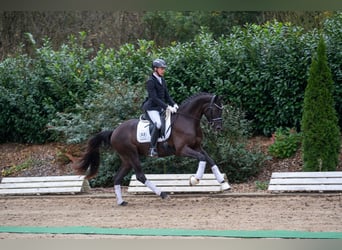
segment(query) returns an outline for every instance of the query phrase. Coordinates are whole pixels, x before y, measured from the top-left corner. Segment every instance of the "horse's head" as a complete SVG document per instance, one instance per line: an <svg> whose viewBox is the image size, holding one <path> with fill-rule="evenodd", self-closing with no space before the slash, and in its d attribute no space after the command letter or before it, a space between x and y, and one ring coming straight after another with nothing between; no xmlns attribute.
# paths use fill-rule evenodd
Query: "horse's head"
<svg viewBox="0 0 342 250"><path fill-rule="evenodd" d="M205 115L211 127L215 129L216 131L220 131L222 128L222 115L223 107L221 103L221 101L219 97L215 95L213 95L208 106L207 107L204 111L204 115Z"/></svg>

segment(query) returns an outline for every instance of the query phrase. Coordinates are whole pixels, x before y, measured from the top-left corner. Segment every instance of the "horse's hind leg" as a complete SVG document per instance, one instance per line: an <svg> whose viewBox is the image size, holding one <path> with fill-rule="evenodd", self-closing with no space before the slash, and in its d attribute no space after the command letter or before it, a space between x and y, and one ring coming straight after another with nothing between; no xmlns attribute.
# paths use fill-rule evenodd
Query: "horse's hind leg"
<svg viewBox="0 0 342 250"><path fill-rule="evenodd" d="M155 194L159 196L163 199L167 198L168 196L169 195L165 192L162 192L156 185L149 180L148 180L143 172L141 167L140 162L134 165L134 168L136 175L137 180L139 181L152 190Z"/></svg>
<svg viewBox="0 0 342 250"><path fill-rule="evenodd" d="M124 177L125 176L126 176L131 169L132 168L125 165L122 165L118 172L117 172L113 178L114 180L114 191L116 195L116 200L118 205L123 206L127 205L128 204L127 202L123 200L122 195L121 188L121 184Z"/></svg>

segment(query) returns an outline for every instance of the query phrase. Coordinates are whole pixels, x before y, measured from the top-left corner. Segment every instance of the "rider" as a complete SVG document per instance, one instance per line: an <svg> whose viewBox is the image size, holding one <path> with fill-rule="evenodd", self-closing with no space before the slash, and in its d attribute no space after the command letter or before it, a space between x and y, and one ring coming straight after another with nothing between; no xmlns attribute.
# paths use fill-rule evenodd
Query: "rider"
<svg viewBox="0 0 342 250"><path fill-rule="evenodd" d="M163 59L155 59L152 64L153 73L151 74L146 83L146 87L148 96L146 102L145 101L142 108L146 111L153 123L153 126L151 134L151 143L149 152L149 156L154 157L159 157L156 149L157 142L159 135L159 131L162 125L161 120L160 113L167 109L172 113L177 112L178 106L170 96L168 92L167 86L164 77L165 70L167 66Z"/></svg>

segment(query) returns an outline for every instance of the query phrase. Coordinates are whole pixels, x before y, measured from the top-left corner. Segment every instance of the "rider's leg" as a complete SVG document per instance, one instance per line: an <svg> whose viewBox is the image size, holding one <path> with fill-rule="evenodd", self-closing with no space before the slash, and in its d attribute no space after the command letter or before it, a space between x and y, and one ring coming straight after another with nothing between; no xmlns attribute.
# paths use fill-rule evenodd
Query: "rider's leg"
<svg viewBox="0 0 342 250"><path fill-rule="evenodd" d="M149 154L150 157L158 157L157 148L157 142L159 135L159 131L156 125L156 123L153 127L151 134L151 138Z"/></svg>
<svg viewBox="0 0 342 250"><path fill-rule="evenodd" d="M154 157L158 157L157 148L157 142L159 135L159 130L161 127L161 122L160 115L158 111L153 110L151 111L147 111L148 114L154 125L151 133L151 141L149 153L149 156Z"/></svg>

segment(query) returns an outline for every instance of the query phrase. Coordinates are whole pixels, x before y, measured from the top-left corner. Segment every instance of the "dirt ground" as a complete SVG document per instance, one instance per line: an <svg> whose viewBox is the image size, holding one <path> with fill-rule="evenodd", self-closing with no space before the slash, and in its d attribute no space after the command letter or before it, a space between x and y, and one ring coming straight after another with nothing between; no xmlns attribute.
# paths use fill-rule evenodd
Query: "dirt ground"
<svg viewBox="0 0 342 250"><path fill-rule="evenodd" d="M116 206L113 189L94 189L88 194L69 195L13 196L0 196L0 226L49 226L53 227L76 226L108 227L115 228L159 228L225 230L285 230L342 232L342 193L317 193L278 195L271 194L257 186L256 182L267 183L273 171L300 171L302 164L300 151L292 158L280 160L274 159L267 162L258 176L251 178L248 182L239 184L231 183L232 188L231 192L220 194L182 195L178 194L172 195L170 200L163 200L153 195L132 195L124 191L124 198L129 204L125 207ZM27 145L10 143L0 145L0 178L5 176L39 176L72 174L71 162L80 155L81 145L68 146L61 144ZM0 233L0 239L23 239L31 238L35 239L56 238L78 239L99 238L131 238L135 236L78 235L20 234ZM269 138L254 138L251 142L251 146L259 145L266 152L271 142ZM342 154L338 170L342 171Z"/></svg>
<svg viewBox="0 0 342 250"><path fill-rule="evenodd" d="M225 230L285 230L342 232L342 194L335 193L298 195L266 194L236 195L227 193L222 194L200 195L186 195L174 194L171 199L163 200L153 195L124 195L124 199L129 202L128 206L122 207L116 205L114 195L106 194L98 195L94 194L66 196L50 196L46 195L23 197L0 197L0 226L39 226L44 227L83 226L121 228L151 228ZM31 238L56 238L60 237L67 238L102 238L106 236L58 235L27 235L0 233L0 239Z"/></svg>

